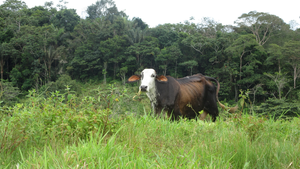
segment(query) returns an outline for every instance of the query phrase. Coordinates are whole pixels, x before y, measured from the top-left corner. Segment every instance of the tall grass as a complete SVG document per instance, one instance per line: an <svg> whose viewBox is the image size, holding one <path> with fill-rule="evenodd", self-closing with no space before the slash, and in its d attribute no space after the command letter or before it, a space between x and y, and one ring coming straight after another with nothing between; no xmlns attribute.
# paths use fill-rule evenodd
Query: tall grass
<svg viewBox="0 0 300 169"><path fill-rule="evenodd" d="M111 86L107 89L99 93L92 97L86 95L80 98L75 96L61 95L53 93L52 97L45 99L39 98L32 93L28 99L28 104L18 105L10 108L9 115L2 115L0 122L0 168L300 168L300 118L295 118L288 120L277 120L246 114L227 116L221 116L215 123L183 119L173 122L163 119L156 119L148 111L150 107L138 112L133 109L128 110L126 106L138 107L144 104L143 99L132 104L132 95L128 94L121 98L119 94L115 95L110 92L121 89ZM103 103L103 95L105 99L113 101L110 107ZM100 102L97 100L100 95ZM113 111L122 111L117 113Z"/></svg>

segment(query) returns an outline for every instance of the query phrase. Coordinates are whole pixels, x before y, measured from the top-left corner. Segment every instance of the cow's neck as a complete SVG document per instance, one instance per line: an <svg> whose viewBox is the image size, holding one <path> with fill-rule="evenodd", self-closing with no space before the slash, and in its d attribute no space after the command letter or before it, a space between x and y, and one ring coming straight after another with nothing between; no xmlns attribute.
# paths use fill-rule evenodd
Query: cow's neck
<svg viewBox="0 0 300 169"><path fill-rule="evenodd" d="M148 92L146 93L148 97L149 98L152 105L157 105L157 97L158 95L156 87L152 87L154 88L150 88Z"/></svg>

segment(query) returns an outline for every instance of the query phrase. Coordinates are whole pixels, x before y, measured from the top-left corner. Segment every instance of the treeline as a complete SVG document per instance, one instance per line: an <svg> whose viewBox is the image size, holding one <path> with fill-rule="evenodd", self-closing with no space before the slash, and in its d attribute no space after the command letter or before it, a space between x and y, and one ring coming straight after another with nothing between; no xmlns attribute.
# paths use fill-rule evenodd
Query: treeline
<svg viewBox="0 0 300 169"><path fill-rule="evenodd" d="M119 11L113 0L101 0L87 7L87 17L83 19L79 17L74 9L67 9L63 2L55 8L52 2L46 2L44 6L37 6L29 9L25 3L18 0L6 0L0 7L0 58L1 80L11 84L23 91L34 88L37 90L52 81L56 81L62 74L68 74L73 78L81 81L96 80L101 80L105 83L109 80L121 80L125 82L127 77L139 72L145 68L153 68L160 74L170 75L176 77L181 77L197 73L201 73L218 79L221 84L220 98L228 100L238 100L240 90L245 91L249 88L251 103L263 102L270 98L298 100L300 96L297 79L300 75L300 29L291 29L292 25L287 24L279 17L271 14L253 11L237 16L236 26L228 25L223 25L209 18L203 18L202 23L194 23L190 20L183 23L159 25L153 28L149 28L146 22L139 18L130 19L123 11Z"/></svg>

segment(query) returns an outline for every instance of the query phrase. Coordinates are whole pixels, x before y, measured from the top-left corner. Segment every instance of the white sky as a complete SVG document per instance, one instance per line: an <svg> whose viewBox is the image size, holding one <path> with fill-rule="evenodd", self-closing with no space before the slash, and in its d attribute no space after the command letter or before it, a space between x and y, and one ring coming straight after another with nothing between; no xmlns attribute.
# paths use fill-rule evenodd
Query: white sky
<svg viewBox="0 0 300 169"><path fill-rule="evenodd" d="M300 23L300 18L299 20L300 12L299 8L300 4L300 1L294 0L284 0L279 1L273 0L248 0L246 1L240 0L168 0L114 0L116 5L119 10L123 10L130 18L139 17L151 27L154 27L160 24L169 23L178 23L183 22L193 16L196 23L200 23L203 17L209 17L224 25L233 25L235 20L244 13L247 13L254 10L258 12L264 12L275 15L281 18L287 23L294 19L298 23ZM65 0L69 2L66 7L75 9L80 17L85 17L84 12L88 6L95 4L97 0ZM46 1L52 1L50 0L23 0L29 8L40 5L43 6ZM59 0L52 0L55 6L58 4ZM3 4L4 0L0 0L0 4Z"/></svg>

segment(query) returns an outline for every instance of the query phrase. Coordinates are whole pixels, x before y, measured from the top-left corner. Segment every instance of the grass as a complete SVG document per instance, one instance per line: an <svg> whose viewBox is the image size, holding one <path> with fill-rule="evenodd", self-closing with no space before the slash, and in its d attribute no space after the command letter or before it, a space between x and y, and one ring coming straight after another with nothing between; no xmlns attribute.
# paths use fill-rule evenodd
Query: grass
<svg viewBox="0 0 300 169"><path fill-rule="evenodd" d="M102 104L103 100L97 101L98 94L84 101L83 99L96 92L91 92L80 98L72 97L73 101L67 100L60 100L65 96L55 96L32 103L11 107L10 112L13 116L2 115L0 123L0 168L300 168L300 118L296 117L289 120L280 120L269 119L255 115L246 114L229 116L224 113L215 123L184 119L174 122L167 120L153 118L149 111L149 106L140 110L142 106L148 104L143 98L138 102L131 101L134 94L124 95L119 101L111 102L111 107L107 108L106 104ZM104 93L107 99L116 100L119 96L113 96L110 90L120 90L112 87ZM37 100L37 96L30 96L29 100ZM105 122L107 116L109 120ZM116 113L113 111L121 111Z"/></svg>

